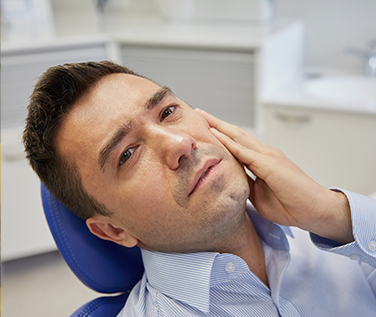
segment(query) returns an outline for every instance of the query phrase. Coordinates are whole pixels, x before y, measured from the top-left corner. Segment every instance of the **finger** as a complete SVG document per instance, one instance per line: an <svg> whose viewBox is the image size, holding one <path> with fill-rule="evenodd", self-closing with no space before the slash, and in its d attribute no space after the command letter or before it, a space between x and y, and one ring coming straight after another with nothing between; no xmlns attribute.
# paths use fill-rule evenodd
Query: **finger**
<svg viewBox="0 0 376 317"><path fill-rule="evenodd" d="M260 156L260 154L255 151L244 146L243 145L236 142L226 135L213 128L209 129L213 134L238 160L244 164L251 170L252 170L251 166Z"/></svg>
<svg viewBox="0 0 376 317"><path fill-rule="evenodd" d="M196 108L195 110L201 114L206 120L209 124L210 126L227 135L231 138L235 137L236 135L236 131L240 130L240 128L236 126L226 122L218 118L217 118L210 114L200 109Z"/></svg>
<svg viewBox="0 0 376 317"><path fill-rule="evenodd" d="M210 114L200 109L194 109L198 112L204 117L211 127L221 132L229 137L236 142L245 146L253 149L260 152L267 146L256 138L239 127L235 125L226 122L213 116Z"/></svg>

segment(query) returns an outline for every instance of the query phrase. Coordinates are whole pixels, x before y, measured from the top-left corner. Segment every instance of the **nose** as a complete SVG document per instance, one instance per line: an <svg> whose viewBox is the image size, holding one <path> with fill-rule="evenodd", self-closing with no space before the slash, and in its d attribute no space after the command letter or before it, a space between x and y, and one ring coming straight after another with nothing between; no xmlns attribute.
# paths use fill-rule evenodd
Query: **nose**
<svg viewBox="0 0 376 317"><path fill-rule="evenodd" d="M156 151L165 162L171 170L176 170L180 166L180 162L183 157L190 157L192 150L196 149L197 145L196 140L192 136L187 133L172 128L157 126L153 126L155 127L151 127L150 131L153 136L151 139L153 143L154 147Z"/></svg>

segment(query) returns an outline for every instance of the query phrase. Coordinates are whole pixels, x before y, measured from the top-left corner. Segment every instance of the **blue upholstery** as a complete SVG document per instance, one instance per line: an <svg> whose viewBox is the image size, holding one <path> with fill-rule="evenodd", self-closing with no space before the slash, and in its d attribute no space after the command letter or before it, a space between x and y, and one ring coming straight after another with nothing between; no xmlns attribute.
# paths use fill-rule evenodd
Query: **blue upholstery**
<svg viewBox="0 0 376 317"><path fill-rule="evenodd" d="M116 316L124 305L128 296L128 293L124 293L124 294L113 296L100 297L89 302L85 304L76 310L70 317L111 317Z"/></svg>
<svg viewBox="0 0 376 317"><path fill-rule="evenodd" d="M86 226L85 222L76 216L60 202L54 198L42 183L41 188L43 205L47 221L54 239L61 254L71 269L75 274L85 285L94 290L101 293L113 293L126 292L132 288L141 278L144 270L139 248L126 248L112 242L103 240L93 235ZM124 304L129 293L126 293L119 296L111 296L98 298L84 305L74 313L71 317L109 317L116 316Z"/></svg>

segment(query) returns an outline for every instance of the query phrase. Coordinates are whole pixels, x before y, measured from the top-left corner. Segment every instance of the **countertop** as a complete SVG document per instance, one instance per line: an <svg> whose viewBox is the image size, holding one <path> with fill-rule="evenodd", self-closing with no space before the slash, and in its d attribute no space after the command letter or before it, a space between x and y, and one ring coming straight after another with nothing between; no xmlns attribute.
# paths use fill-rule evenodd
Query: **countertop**
<svg viewBox="0 0 376 317"><path fill-rule="evenodd" d="M261 102L265 105L282 106L286 106L294 108L311 109L315 109L346 112L355 114L372 115L376 115L376 102L366 102L352 103L333 101L325 100L309 94L305 92L304 85L310 79L305 79L303 75L300 81L293 82L269 94L261 96ZM353 75L352 73L347 75Z"/></svg>
<svg viewBox="0 0 376 317"><path fill-rule="evenodd" d="M218 22L200 20L184 21L167 20L152 14L148 15L118 14L113 13L101 18L92 13L86 13L63 12L55 14L53 24L45 27L52 28L39 37L36 31L33 35L31 30L22 30L26 33L17 40L10 40L5 29L2 38L2 51L7 52L15 50L23 50L37 47L41 48L96 41L110 41L138 44L191 47L222 48L232 50L253 50L261 47L265 39L281 30L292 23L301 23L293 19L285 18L276 19L272 22L247 22L225 21Z"/></svg>

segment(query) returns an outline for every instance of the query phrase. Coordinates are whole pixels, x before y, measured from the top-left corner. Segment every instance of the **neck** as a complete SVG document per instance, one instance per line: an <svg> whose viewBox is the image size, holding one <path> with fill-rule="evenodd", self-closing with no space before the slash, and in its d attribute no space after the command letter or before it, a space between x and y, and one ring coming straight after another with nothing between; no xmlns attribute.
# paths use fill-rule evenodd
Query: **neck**
<svg viewBox="0 0 376 317"><path fill-rule="evenodd" d="M238 233L227 245L226 250L222 250L218 252L225 253L230 253L238 256L244 260L247 264L249 268L265 285L269 287L268 281L266 273L265 261L265 257L261 241L253 224L251 220L247 214L244 216L246 217Z"/></svg>

